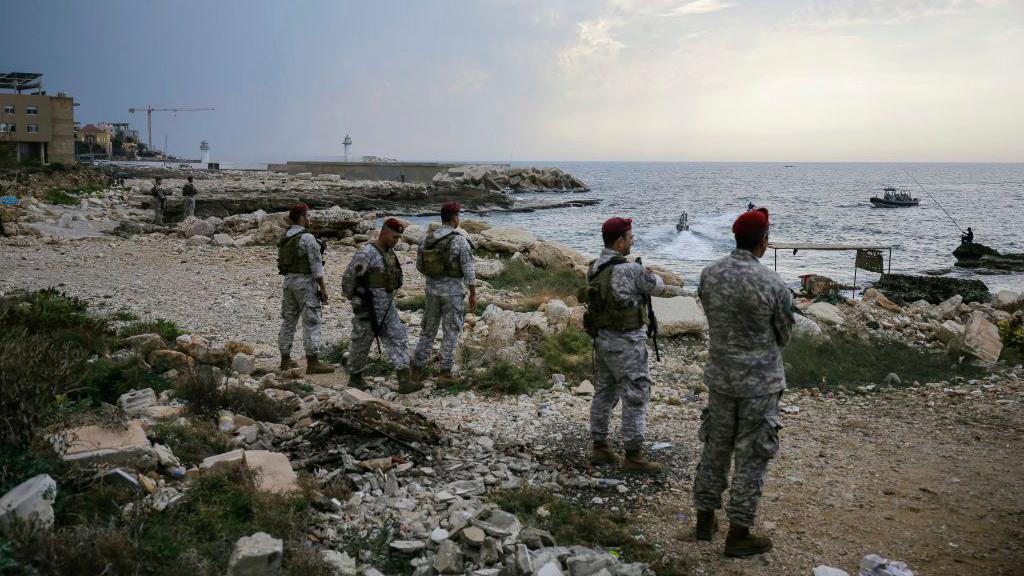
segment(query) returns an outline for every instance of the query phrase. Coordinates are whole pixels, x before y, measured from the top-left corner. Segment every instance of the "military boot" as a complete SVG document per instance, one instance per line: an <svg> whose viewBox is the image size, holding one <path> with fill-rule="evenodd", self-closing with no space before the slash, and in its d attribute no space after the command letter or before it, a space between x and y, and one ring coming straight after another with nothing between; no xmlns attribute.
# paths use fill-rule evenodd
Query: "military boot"
<svg viewBox="0 0 1024 576"><path fill-rule="evenodd" d="M771 539L766 536L762 536L751 534L749 527L731 525L727 534L724 551L725 555L731 557L745 557L764 553L770 551L773 546Z"/></svg>
<svg viewBox="0 0 1024 576"><path fill-rule="evenodd" d="M450 369L448 370L442 370L439 375L437 381L438 386L443 387L451 387L462 383L462 379L456 376L453 376Z"/></svg>
<svg viewBox="0 0 1024 576"><path fill-rule="evenodd" d="M641 450L627 450L623 468L627 470L651 473L662 471L663 465L649 460L643 455Z"/></svg>
<svg viewBox="0 0 1024 576"><path fill-rule="evenodd" d="M280 370L284 371L299 367L298 364L288 355L282 355L281 359Z"/></svg>
<svg viewBox="0 0 1024 576"><path fill-rule="evenodd" d="M399 387L398 392L401 394L408 394L416 392L423 389L424 385L419 380L413 380L410 368L407 368L402 370L398 371L398 377Z"/></svg>
<svg viewBox="0 0 1024 576"><path fill-rule="evenodd" d="M423 370L421 367L411 366L409 370L410 370L410 377L414 382L418 382L422 381L423 377Z"/></svg>
<svg viewBox="0 0 1024 576"><path fill-rule="evenodd" d="M327 374L335 372L335 367L326 364L322 364L317 356L312 355L307 357L307 363L306 374Z"/></svg>
<svg viewBox="0 0 1024 576"><path fill-rule="evenodd" d="M362 373L349 374L349 387L355 388L361 390L367 390L368 386L365 381Z"/></svg>
<svg viewBox="0 0 1024 576"><path fill-rule="evenodd" d="M608 465L615 465L619 463L619 458L606 439L593 442L592 454L591 459L591 464L595 466Z"/></svg>
<svg viewBox="0 0 1024 576"><path fill-rule="evenodd" d="M718 527L718 524L715 510L698 510L697 513L695 536L697 540L706 541L711 541Z"/></svg>

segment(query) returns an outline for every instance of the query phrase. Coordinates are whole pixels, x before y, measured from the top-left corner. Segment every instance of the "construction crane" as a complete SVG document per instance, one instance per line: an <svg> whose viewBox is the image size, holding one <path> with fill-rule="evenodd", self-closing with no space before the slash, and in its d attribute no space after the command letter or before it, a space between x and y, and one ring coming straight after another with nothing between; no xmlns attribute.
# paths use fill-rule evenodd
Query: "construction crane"
<svg viewBox="0 0 1024 576"><path fill-rule="evenodd" d="M181 112L210 111L216 110L213 108L163 108L165 109L153 108L151 105L144 108L129 108L129 113L132 113L145 111L147 114L147 147L152 151L152 112L170 112L174 113Z"/></svg>

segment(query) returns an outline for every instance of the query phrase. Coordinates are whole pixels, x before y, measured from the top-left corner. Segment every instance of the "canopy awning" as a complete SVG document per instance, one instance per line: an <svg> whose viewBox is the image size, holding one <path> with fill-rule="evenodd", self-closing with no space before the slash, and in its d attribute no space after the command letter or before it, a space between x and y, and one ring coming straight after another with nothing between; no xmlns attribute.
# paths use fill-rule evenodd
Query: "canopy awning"
<svg viewBox="0 0 1024 576"><path fill-rule="evenodd" d="M775 250L806 250L829 251L873 250L892 250L892 245L831 244L811 243L770 242L767 248Z"/></svg>

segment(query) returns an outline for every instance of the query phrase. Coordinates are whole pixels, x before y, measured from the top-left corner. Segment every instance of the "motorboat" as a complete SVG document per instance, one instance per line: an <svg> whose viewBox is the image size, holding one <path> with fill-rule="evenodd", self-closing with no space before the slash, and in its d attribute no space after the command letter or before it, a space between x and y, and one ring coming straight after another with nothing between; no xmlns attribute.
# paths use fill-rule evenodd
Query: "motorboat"
<svg viewBox="0 0 1024 576"><path fill-rule="evenodd" d="M688 216L686 212L682 212L676 225L677 231L688 231L690 227L688 221Z"/></svg>
<svg viewBox="0 0 1024 576"><path fill-rule="evenodd" d="M920 200L912 195L909 190L892 187L887 187L883 189L883 197L874 196L869 200L874 206L883 207L911 207L919 205Z"/></svg>

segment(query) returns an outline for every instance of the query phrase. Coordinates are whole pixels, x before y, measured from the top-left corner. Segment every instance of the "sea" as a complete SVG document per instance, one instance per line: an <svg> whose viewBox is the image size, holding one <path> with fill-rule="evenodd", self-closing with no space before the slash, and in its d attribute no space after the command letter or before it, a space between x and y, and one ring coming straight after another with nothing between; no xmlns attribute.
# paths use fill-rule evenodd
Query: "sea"
<svg viewBox="0 0 1024 576"><path fill-rule="evenodd" d="M993 291L1004 289L1024 291L1024 273L983 274L955 267L952 252L960 243L961 229L973 228L976 241L1005 252L1024 252L1024 164L934 163L738 163L684 162L538 162L512 164L527 166L557 166L589 184L590 192L572 194L571 198L597 198L598 205L534 211L529 213L490 213L485 218L491 224L525 228L539 237L557 240L595 257L601 248L600 226L607 217L631 217L637 242L632 254L683 275L685 285L696 288L701 268L735 248L730 225L749 203L769 209L772 243L861 244L891 246L891 272L981 279ZM854 284L855 252L769 250L761 262L776 269L786 282L796 287L804 274L821 274L845 285ZM874 195L881 196L886 185L907 189L920 200L920 206L908 208L876 208L868 200ZM856 270L856 284L861 290L880 278L877 273ZM569 193L517 194L522 199L566 199ZM676 224L683 211L689 216L690 231L676 231ZM888 250L883 251L887 269L890 265Z"/></svg>

